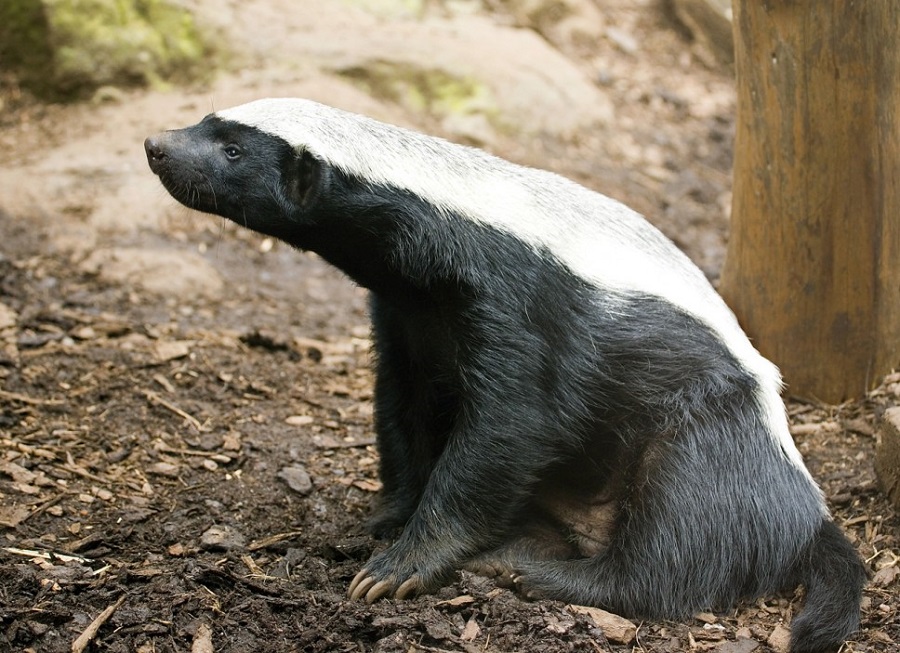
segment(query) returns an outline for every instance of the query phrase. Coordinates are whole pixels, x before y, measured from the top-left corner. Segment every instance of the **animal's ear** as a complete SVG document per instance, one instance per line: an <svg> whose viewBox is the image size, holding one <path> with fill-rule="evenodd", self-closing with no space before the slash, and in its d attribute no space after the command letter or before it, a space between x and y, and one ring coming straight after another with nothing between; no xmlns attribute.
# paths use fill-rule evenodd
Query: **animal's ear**
<svg viewBox="0 0 900 653"><path fill-rule="evenodd" d="M295 155L288 175L287 184L289 194L291 199L296 205L305 210L311 208L319 198L324 188L326 177L326 164L318 159L309 152L304 150Z"/></svg>

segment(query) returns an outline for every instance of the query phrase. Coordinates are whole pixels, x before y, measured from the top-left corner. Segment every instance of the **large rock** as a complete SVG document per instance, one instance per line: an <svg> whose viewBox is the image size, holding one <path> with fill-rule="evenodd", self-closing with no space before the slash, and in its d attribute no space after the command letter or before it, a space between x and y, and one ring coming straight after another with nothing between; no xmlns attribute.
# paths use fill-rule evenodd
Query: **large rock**
<svg viewBox="0 0 900 653"><path fill-rule="evenodd" d="M498 25L484 17L472 15L443 19L380 21L369 26L362 19L342 24L346 39L337 50L331 40L318 40L313 31L300 43L305 61L352 81L374 96L400 103L416 115L429 114L445 131L480 142L490 129L509 134L547 134L568 139L612 120L612 104L584 71L533 31ZM320 22L329 20L327 12L316 17ZM320 34L335 33L324 28Z"/></svg>
<svg viewBox="0 0 900 653"><path fill-rule="evenodd" d="M83 95L105 85L127 85L151 83L169 79L184 81L209 78L214 67L210 65L211 56L222 49L212 44L222 42L199 27L189 12L168 0L4 0L0 5L0 59L18 71L24 84L40 95L52 97Z"/></svg>
<svg viewBox="0 0 900 653"><path fill-rule="evenodd" d="M876 449L875 468L880 484L897 509L900 509L900 407L894 407L886 410L883 417L879 431L879 439Z"/></svg>
<svg viewBox="0 0 900 653"><path fill-rule="evenodd" d="M500 0L490 3L490 8L500 6L512 16L517 26L533 29L555 46L566 52L576 52L581 49L591 50L595 46L596 42L604 38L605 22L597 5L591 0Z"/></svg>

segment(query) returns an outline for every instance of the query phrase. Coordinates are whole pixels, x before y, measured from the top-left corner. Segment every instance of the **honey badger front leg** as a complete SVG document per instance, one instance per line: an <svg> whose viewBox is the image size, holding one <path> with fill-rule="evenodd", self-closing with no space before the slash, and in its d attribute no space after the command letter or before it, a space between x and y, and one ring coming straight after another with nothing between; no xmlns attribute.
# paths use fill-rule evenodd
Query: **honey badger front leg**
<svg viewBox="0 0 900 653"><path fill-rule="evenodd" d="M512 524L519 519L543 471L559 457L562 444L553 434L559 427L548 423L547 411L537 391L534 343L524 344L521 336L502 343L485 340L475 348L470 341L458 363L460 393L456 417L416 507L397 540L384 551L373 556L353 580L348 591L351 598L371 602L386 596L401 598L438 589L466 560L499 544L508 536Z"/></svg>

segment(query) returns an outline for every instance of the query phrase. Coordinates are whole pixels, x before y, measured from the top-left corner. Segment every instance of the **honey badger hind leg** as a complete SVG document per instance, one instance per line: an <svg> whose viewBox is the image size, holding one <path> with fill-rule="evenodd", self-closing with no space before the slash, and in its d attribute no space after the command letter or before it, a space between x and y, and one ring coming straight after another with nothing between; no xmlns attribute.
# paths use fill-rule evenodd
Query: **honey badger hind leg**
<svg viewBox="0 0 900 653"><path fill-rule="evenodd" d="M502 544L467 561L463 568L467 571L494 579L500 586L520 590L526 598L541 598L531 594L520 583L520 570L536 563L569 560L595 555L609 546L615 516L618 511L618 501L597 494L587 500L557 491L545 494L539 502L539 506L530 510L531 517L524 520L524 524Z"/></svg>
<svg viewBox="0 0 900 653"><path fill-rule="evenodd" d="M596 606L632 618L681 620L705 609L728 609L742 601L803 585L806 589L806 604L791 624L791 653L822 653L835 651L859 626L861 593L867 574L856 550L828 515L817 510L818 496L807 496L808 507L798 511L804 485L790 480L801 478L798 470L767 465L757 471L781 474L790 491L777 483L774 475L740 491L736 485L716 498L711 489L698 488L699 482L660 484L643 489L654 496L632 496L625 500L608 546L596 554L573 559L521 559L514 570L517 588L526 597L559 600L574 604ZM719 488L727 485L727 474L712 479ZM708 460L697 469L712 470Z"/></svg>
<svg viewBox="0 0 900 653"><path fill-rule="evenodd" d="M511 589L516 588L516 580L519 574L518 570L531 563L574 558L577 554L577 548L570 542L556 525L547 520L533 520L519 532L497 547L473 557L463 565L463 570L492 579L500 586Z"/></svg>

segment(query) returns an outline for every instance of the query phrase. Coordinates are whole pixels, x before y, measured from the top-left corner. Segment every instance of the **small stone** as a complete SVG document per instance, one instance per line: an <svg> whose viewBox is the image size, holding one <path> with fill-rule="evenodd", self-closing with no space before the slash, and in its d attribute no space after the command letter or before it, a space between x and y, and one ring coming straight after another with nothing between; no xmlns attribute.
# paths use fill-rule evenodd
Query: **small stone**
<svg viewBox="0 0 900 653"><path fill-rule="evenodd" d="M18 313L4 303L0 303L0 329L10 328L15 326L18 318Z"/></svg>
<svg viewBox="0 0 900 653"><path fill-rule="evenodd" d="M70 335L74 338L80 340L89 340L97 338L97 332L90 326L83 326L73 330Z"/></svg>
<svg viewBox="0 0 900 653"><path fill-rule="evenodd" d="M293 426L302 426L311 424L315 421L313 417L308 415L293 415L285 419L286 423Z"/></svg>
<svg viewBox="0 0 900 653"><path fill-rule="evenodd" d="M97 489L96 496L100 499L104 501L110 501L114 496L112 492L106 489Z"/></svg>
<svg viewBox="0 0 900 653"><path fill-rule="evenodd" d="M221 550L228 551L243 548L246 540L242 534L232 527L215 525L206 530L201 537L201 547L207 550Z"/></svg>
<svg viewBox="0 0 900 653"><path fill-rule="evenodd" d="M201 435L197 445L202 451L212 451L221 448L224 442L224 436L217 433L206 433Z"/></svg>
<svg viewBox="0 0 900 653"><path fill-rule="evenodd" d="M193 341L157 341L154 345L154 354L159 363L186 357L190 354L191 346L194 344Z"/></svg>
<svg viewBox="0 0 900 653"><path fill-rule="evenodd" d="M735 641L727 641L720 644L713 649L712 650L716 653L752 653L758 649L759 643L752 639L740 638Z"/></svg>
<svg viewBox="0 0 900 653"><path fill-rule="evenodd" d="M303 466L296 465L283 468L277 473L277 477L285 481L290 489L302 495L306 495L310 493L312 489L312 482L310 476Z"/></svg>
<svg viewBox="0 0 900 653"><path fill-rule="evenodd" d="M229 451L241 451L241 436L237 433L228 433L223 436L222 449Z"/></svg>

